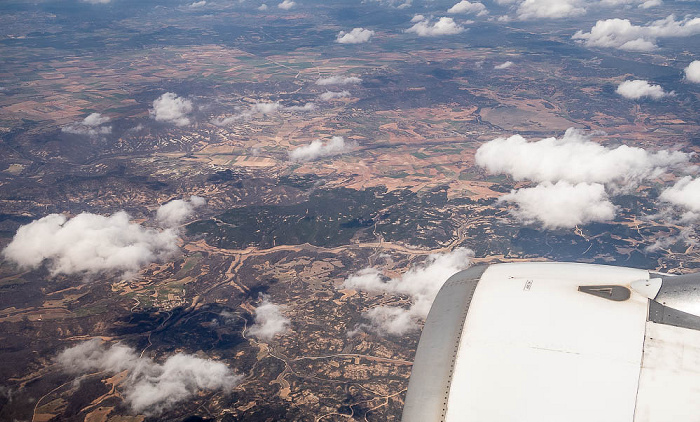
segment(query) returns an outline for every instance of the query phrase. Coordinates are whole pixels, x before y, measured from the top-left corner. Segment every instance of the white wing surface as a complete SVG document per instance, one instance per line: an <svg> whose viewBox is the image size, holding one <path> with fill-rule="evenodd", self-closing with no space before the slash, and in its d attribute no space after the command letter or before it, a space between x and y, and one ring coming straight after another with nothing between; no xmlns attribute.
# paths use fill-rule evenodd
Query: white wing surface
<svg viewBox="0 0 700 422"><path fill-rule="evenodd" d="M697 421L700 407L700 317L677 309L693 310L694 293L700 288L700 276L667 276L630 268L574 263L513 263L471 268L450 278L437 297L429 314L417 351L403 415L403 422L520 421L544 422L551 421Z"/></svg>

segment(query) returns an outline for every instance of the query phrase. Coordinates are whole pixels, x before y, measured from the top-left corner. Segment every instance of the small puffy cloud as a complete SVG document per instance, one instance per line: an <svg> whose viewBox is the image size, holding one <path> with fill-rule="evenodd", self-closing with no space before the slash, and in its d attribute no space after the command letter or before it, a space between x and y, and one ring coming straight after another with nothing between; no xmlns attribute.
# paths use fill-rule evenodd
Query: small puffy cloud
<svg viewBox="0 0 700 422"><path fill-rule="evenodd" d="M657 48L657 42L658 38L677 37L687 37L700 33L700 18L686 18L677 22L673 14L665 18L651 22L643 26L635 25L626 19L609 19L597 21L588 33L579 30L572 38L580 41L589 47L607 47L633 51L649 51Z"/></svg>
<svg viewBox="0 0 700 422"><path fill-rule="evenodd" d="M283 106L278 102L272 102L266 103L262 102L258 102L254 104L250 108L251 113L271 114L279 111Z"/></svg>
<svg viewBox="0 0 700 422"><path fill-rule="evenodd" d="M319 78L316 82L316 84L321 86L334 85L341 85L358 84L362 82L362 79L357 77L350 77L334 76L324 78Z"/></svg>
<svg viewBox="0 0 700 422"><path fill-rule="evenodd" d="M286 107L277 102L256 102L244 110L238 109L236 114L225 117L219 117L211 119L211 123L217 126L229 126L239 121L250 119L257 115L269 115L277 113L281 111L310 111L315 110L316 106L312 103L307 103L302 106L292 106Z"/></svg>
<svg viewBox="0 0 700 422"><path fill-rule="evenodd" d="M111 0L81 0L82 2L92 4L107 4L111 2Z"/></svg>
<svg viewBox="0 0 700 422"><path fill-rule="evenodd" d="M543 18L554 19L577 16L585 14L586 10L581 0L524 0L519 6L517 10L517 15L519 19L525 20L539 18Z"/></svg>
<svg viewBox="0 0 700 422"><path fill-rule="evenodd" d="M245 110L231 116L215 118L210 121L217 126L228 126L238 121L252 118L255 114L266 115L275 113L284 108L279 102L257 102L252 104Z"/></svg>
<svg viewBox="0 0 700 422"><path fill-rule="evenodd" d="M383 6L400 9L404 9L412 6L413 0L367 0L362 2L363 3L369 1L378 3Z"/></svg>
<svg viewBox="0 0 700 422"><path fill-rule="evenodd" d="M447 17L440 17L437 21L431 24L430 19L425 19L417 22L410 28L405 31L409 33L414 33L420 36L437 36L458 34L464 31L464 28L456 23L453 18Z"/></svg>
<svg viewBox="0 0 700 422"><path fill-rule="evenodd" d="M190 203L195 207L200 207L205 206L207 202L205 198L194 195L190 197Z"/></svg>
<svg viewBox="0 0 700 422"><path fill-rule="evenodd" d="M283 0L282 2L277 5L277 7L284 10L288 10L292 8L296 5L296 2L295 2L291 0Z"/></svg>
<svg viewBox="0 0 700 422"><path fill-rule="evenodd" d="M386 334L399 336L418 328L416 320L420 316L414 316L410 309L406 309L401 307L391 306L378 306L367 311L363 315L370 323L368 326L369 329L384 335Z"/></svg>
<svg viewBox="0 0 700 422"><path fill-rule="evenodd" d="M368 42L375 33L374 31L366 29L359 27L361 28L353 28L350 32L340 31L337 36L336 41L337 43L346 44L356 44L361 43Z"/></svg>
<svg viewBox="0 0 700 422"><path fill-rule="evenodd" d="M531 180L537 182L557 182L561 180L575 184L584 182L589 183L613 183L621 185L633 185L644 179L656 177L672 168L678 168L689 165L690 154L674 151L663 150L653 153L640 148L622 145L612 149L594 142L578 129L568 129L562 138L548 138L531 142L519 135L514 135L508 138L497 138L482 145L477 151L475 157L477 164L494 174L508 174L516 180Z"/></svg>
<svg viewBox="0 0 700 422"><path fill-rule="evenodd" d="M413 23L420 22L428 19L423 15L421 14L417 14L413 16L410 22Z"/></svg>
<svg viewBox="0 0 700 422"><path fill-rule="evenodd" d="M474 253L467 248L457 248L451 252L443 254L431 254L423 263L415 265L400 277L392 278L384 277L379 270L372 268L365 268L347 278L343 284L343 288L409 296L411 303L409 308L389 306L381 306L372 309L362 315L370 321L369 328L382 334L401 335L418 327L416 323L418 319L425 319L438 292L446 280L455 273L469 267Z"/></svg>
<svg viewBox="0 0 700 422"><path fill-rule="evenodd" d="M586 14L590 10L599 10L603 7L615 7L636 5L640 8L645 9L662 4L662 0L496 0L496 3L508 6L514 13L514 17L521 20L570 18ZM504 16L499 16L498 21L506 22L513 19L505 14ZM628 49L634 48L631 44ZM636 48L644 48L640 46Z"/></svg>
<svg viewBox="0 0 700 422"><path fill-rule="evenodd" d="M270 302L268 296L263 296L263 300L261 304L255 308L254 315L254 324L249 328L248 332L252 335L262 340L269 341L277 335L286 332L290 324L290 320L283 315L281 306Z"/></svg>
<svg viewBox="0 0 700 422"><path fill-rule="evenodd" d="M220 117L212 118L210 121L213 125L222 127L229 126L233 125L233 124L242 120L246 117L241 114L235 114L235 115L224 117Z"/></svg>
<svg viewBox="0 0 700 422"><path fill-rule="evenodd" d="M640 80L629 80L620 84L616 90L616 93L624 97L624 98L636 100L646 97L656 100L663 98L667 96L673 95L673 92L669 93L665 92L660 85L651 85L648 81Z"/></svg>
<svg viewBox="0 0 700 422"><path fill-rule="evenodd" d="M257 9L257 10L262 11L268 10L268 8L267 4L261 4Z"/></svg>
<svg viewBox="0 0 700 422"><path fill-rule="evenodd" d="M188 116L194 109L191 101L177 96L177 94L170 92L168 92L153 101L153 108L149 110L151 117L157 121L161 122L174 124L178 126L184 126L190 124L190 120Z"/></svg>
<svg viewBox="0 0 700 422"><path fill-rule="evenodd" d="M638 7L644 9L660 5L663 3L661 0L601 0L599 5L604 6L610 6L614 7L623 6L631 6L636 4ZM590 5L596 5L595 4Z"/></svg>
<svg viewBox="0 0 700 422"><path fill-rule="evenodd" d="M688 65L684 70L685 75L685 79L690 82L696 83L700 83L700 60L695 60Z"/></svg>
<svg viewBox="0 0 700 422"><path fill-rule="evenodd" d="M65 350L57 356L57 363L67 372L74 375L81 375L99 371L113 374L128 371L127 377L120 385L124 399L134 412L156 417L164 411L204 390L229 392L244 378L234 373L225 364L182 353L178 353L169 357L161 364L147 357L142 357L132 348L122 344L115 344L108 347L99 339L92 339Z"/></svg>
<svg viewBox="0 0 700 422"><path fill-rule="evenodd" d="M385 291L387 286L388 286L382 276L382 272L378 269L371 267L367 267L354 273L346 279L343 285L344 288L352 289L360 291Z"/></svg>
<svg viewBox="0 0 700 422"><path fill-rule="evenodd" d="M106 272L134 273L150 263L168 258L177 250L177 232L170 230L157 231L131 222L127 213L122 211L107 217L89 213L82 213L70 219L60 214L52 214L20 227L14 237L2 253L5 258L25 268L37 268L46 262L52 275L65 274L96 274Z"/></svg>
<svg viewBox="0 0 700 422"><path fill-rule="evenodd" d="M64 350L58 355L56 360L65 372L74 375L80 375L96 370L117 373L134 367L139 358L131 347L121 344L115 344L108 348L105 346L99 338L96 338L76 345L70 348Z"/></svg>
<svg viewBox="0 0 700 422"><path fill-rule="evenodd" d="M316 109L316 105L314 103L308 102L310 103L306 103L302 106L294 106L284 107L285 110L292 111L312 111Z"/></svg>
<svg viewBox="0 0 700 422"><path fill-rule="evenodd" d="M197 196L193 196L188 200L181 200L183 199L174 200L160 206L157 211L156 218L160 224L166 227L174 227L179 225L187 218L194 214L196 208L206 205L206 201L204 198Z"/></svg>
<svg viewBox="0 0 700 422"><path fill-rule="evenodd" d="M197 8L202 7L206 5L206 1L204 0L200 0L202 1L197 1L190 4L189 7L192 8Z"/></svg>
<svg viewBox="0 0 700 422"><path fill-rule="evenodd" d="M98 127L94 128L85 126L81 124L70 124L61 128L61 132L80 135L93 136L106 135L112 132L112 126Z"/></svg>
<svg viewBox="0 0 700 422"><path fill-rule="evenodd" d="M324 101L328 101L330 100L348 97L350 96L350 92L346 90L338 92L328 91L327 91L319 95L319 98Z"/></svg>
<svg viewBox="0 0 700 422"><path fill-rule="evenodd" d="M509 202L517 204L517 209L512 211L513 216L526 223L541 222L545 228L560 228L571 227L592 222L611 221L615 215L615 207L609 200L604 185L597 183L581 183L573 185L565 181L555 183L545 182L534 187L516 190L498 199L502 202Z"/></svg>
<svg viewBox="0 0 700 422"><path fill-rule="evenodd" d="M495 66L494 65L494 69L499 70L506 69L510 67L514 64L512 61L507 61L503 63Z"/></svg>
<svg viewBox="0 0 700 422"><path fill-rule="evenodd" d="M664 201L683 208L692 213L700 215L700 178L693 179L691 176L687 176L680 179L671 187L663 191L659 197L660 200Z"/></svg>
<svg viewBox="0 0 700 422"><path fill-rule="evenodd" d="M99 113L92 113L85 118L81 123L86 126L93 127L101 125L110 121L110 118L106 116L103 116Z"/></svg>
<svg viewBox="0 0 700 422"><path fill-rule="evenodd" d="M478 16L488 15L488 11L482 3L478 2L470 2L467 0L463 0L457 3L447 10L447 13L456 14L475 14Z"/></svg>
<svg viewBox="0 0 700 422"><path fill-rule="evenodd" d="M331 140L324 144L321 140L313 140L310 144L296 148L289 153L290 160L300 162L312 161L319 158L338 155L349 151L356 147L356 143L352 142L346 142L343 137L337 136L333 136Z"/></svg>
<svg viewBox="0 0 700 422"><path fill-rule="evenodd" d="M67 125L61 128L62 132L90 136L94 136L110 134L112 130L112 126L100 126L110 121L109 117L103 116L99 113L91 113L80 122Z"/></svg>
<svg viewBox="0 0 700 422"><path fill-rule="evenodd" d="M693 228L685 227L680 229L679 234L662 237L658 239L652 244L644 248L645 252L655 252L666 249L680 242L681 242L687 245L691 245L695 246L698 242L695 238L695 234ZM693 216L694 220L697 216Z"/></svg>
<svg viewBox="0 0 700 422"><path fill-rule="evenodd" d="M647 0L640 4L639 5L638 7L642 9L647 9L653 7L659 6L663 4L663 0Z"/></svg>

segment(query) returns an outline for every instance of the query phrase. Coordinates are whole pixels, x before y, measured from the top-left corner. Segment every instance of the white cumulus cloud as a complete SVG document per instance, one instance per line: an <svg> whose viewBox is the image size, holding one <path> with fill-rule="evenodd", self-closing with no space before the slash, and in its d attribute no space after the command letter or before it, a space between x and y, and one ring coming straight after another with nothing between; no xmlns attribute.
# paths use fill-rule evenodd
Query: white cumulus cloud
<svg viewBox="0 0 700 422"><path fill-rule="evenodd" d="M67 125L61 128L62 132L67 133L91 136L104 135L111 133L113 127L109 126L101 126L110 121L110 118L99 113L91 113L80 122Z"/></svg>
<svg viewBox="0 0 700 422"><path fill-rule="evenodd" d="M382 306L374 308L365 313L364 317L370 321L370 328L382 334L400 335L417 328L417 320L425 318L440 288L449 277L456 273L469 267L474 253L467 248L458 248L451 252L443 254L431 254L423 263L415 265L400 277L392 278L384 277L379 270L372 268L365 268L347 278L343 284L343 288L409 296L411 303L408 308L391 306Z"/></svg>
<svg viewBox="0 0 700 422"><path fill-rule="evenodd" d="M410 28L405 31L409 33L414 33L420 36L437 36L458 34L464 31L464 28L456 23L452 17L440 17L436 22L431 23L430 19L423 17L423 19L418 21L414 20L420 15L416 15L411 21L416 23Z"/></svg>
<svg viewBox="0 0 700 422"><path fill-rule="evenodd" d="M290 0L283 0L282 2L277 5L277 7L284 10L288 10L294 7L296 4L294 1Z"/></svg>
<svg viewBox="0 0 700 422"><path fill-rule="evenodd" d="M649 51L657 48L657 40L661 38L693 36L700 33L700 18L692 18L688 17L677 21L673 14L665 18L654 21L642 26L633 24L627 19L609 19L597 21L589 32L578 31L572 38L576 40L581 40L587 47L607 47L633 51Z"/></svg>
<svg viewBox="0 0 700 422"><path fill-rule="evenodd" d="M324 78L319 78L316 82L316 84L321 86L334 85L339 85L358 84L362 82L362 79L358 77L350 77L334 76Z"/></svg>
<svg viewBox="0 0 700 422"><path fill-rule="evenodd" d="M189 200L181 200L183 199L174 200L160 206L157 211L156 218L164 227L174 227L179 225L187 218L194 214L196 208L206 205L206 201L204 198L197 196L191 196Z"/></svg>
<svg viewBox="0 0 700 422"><path fill-rule="evenodd" d="M278 111L284 107L278 102L268 102L270 103L262 102L258 102L253 104L250 109L251 113L256 113L269 114L274 113Z"/></svg>
<svg viewBox="0 0 700 422"><path fill-rule="evenodd" d="M327 91L319 95L319 98L323 101L328 101L334 99L344 98L350 96L350 92L346 90L341 91L337 92L331 91Z"/></svg>
<svg viewBox="0 0 700 422"><path fill-rule="evenodd" d="M177 232L170 230L157 231L131 222L127 213L122 211L107 217L89 213L82 213L70 219L60 214L52 214L20 227L10 243L2 252L5 258L25 268L37 268L45 262L52 275L63 274L95 274L105 272L133 273L150 263L170 257L177 249Z"/></svg>
<svg viewBox="0 0 700 422"><path fill-rule="evenodd" d="M503 63L495 66L494 65L494 69L499 70L506 69L510 67L514 64L512 61L507 61Z"/></svg>
<svg viewBox="0 0 700 422"><path fill-rule="evenodd" d="M338 155L350 151L357 146L355 142L346 142L343 137L335 136L325 144L320 140L314 140L308 145L302 146L292 150L289 154L291 160L299 162L312 161L319 158Z"/></svg>
<svg viewBox="0 0 700 422"><path fill-rule="evenodd" d="M609 200L607 191L619 192L628 191L637 186L642 180L656 177L675 169L687 169L691 154L664 150L652 153L640 148L623 145L615 148L609 148L591 141L590 137L575 129L569 129L562 138L548 138L533 142L529 142L518 134L507 138L498 138L484 144L476 152L476 164L495 174L508 174L516 180L529 180L540 183L534 187L515 190L500 198L501 202L515 203L517 208L511 212L517 218L526 223L541 222L545 228L571 227L596 221L607 221L614 218L616 208Z"/></svg>
<svg viewBox="0 0 700 422"><path fill-rule="evenodd" d="M653 7L659 6L663 4L663 0L647 0L638 5L639 8L643 9L647 9Z"/></svg>
<svg viewBox="0 0 700 422"><path fill-rule="evenodd" d="M112 130L111 126L99 127L95 128L86 126L79 124L70 124L61 128L62 132L67 133L80 135L93 136L104 135L111 134Z"/></svg>
<svg viewBox="0 0 700 422"><path fill-rule="evenodd" d="M636 100L646 97L656 100L673 95L673 92L669 93L664 91L662 87L658 85L653 85L644 80L629 80L621 83L616 90L616 93L624 97L624 98Z"/></svg>
<svg viewBox="0 0 700 422"><path fill-rule="evenodd" d="M475 14L478 16L488 15L488 11L483 3L477 2L471 2L467 0L463 0L450 7L447 11L447 13L456 14Z"/></svg>
<svg viewBox="0 0 700 422"><path fill-rule="evenodd" d="M310 103L306 103L302 106L292 106L284 107L285 110L292 111L312 111L316 109L316 105L314 103L308 102Z"/></svg>
<svg viewBox="0 0 700 422"><path fill-rule="evenodd" d="M213 118L210 122L217 126L229 126L242 120L247 120L259 115L271 115L283 111L310 111L315 110L316 106L312 103L307 103L302 106L290 106L286 107L278 102L256 102L245 109L237 108L237 113L229 116Z"/></svg>
<svg viewBox="0 0 700 422"><path fill-rule="evenodd" d="M358 28L353 28L350 32L340 31L336 38L336 43L347 44L356 44L361 43L368 42L375 33L374 31L366 29L360 27Z"/></svg>
<svg viewBox="0 0 700 422"><path fill-rule="evenodd" d="M318 139L313 141L308 145L302 146L292 150L289 154L290 160L300 162L312 161L319 158L338 155L351 150L356 147L356 143L352 142L346 142L343 137L338 136L334 136L326 143Z"/></svg>
<svg viewBox="0 0 700 422"><path fill-rule="evenodd" d="M518 18L524 20L539 18L546 18L553 19L578 16L587 13L582 0L525 0L519 4L517 11Z"/></svg>
<svg viewBox="0 0 700 422"><path fill-rule="evenodd" d="M188 116L193 110L193 105L191 101L177 96L177 94L170 92L168 92L153 101L153 108L149 110L151 117L157 121L161 122L174 124L177 126L184 126L190 124L190 119Z"/></svg>
<svg viewBox="0 0 700 422"><path fill-rule="evenodd" d="M700 83L700 60L695 60L688 65L684 70L686 80L695 83Z"/></svg>
<svg viewBox="0 0 700 422"><path fill-rule="evenodd" d="M99 113L92 113L86 117L82 122L83 125L93 127L101 125L110 121L110 118L106 116L103 116Z"/></svg>
<svg viewBox="0 0 700 422"><path fill-rule="evenodd" d="M554 228L571 227L592 222L610 221L615 217L615 207L608 198L604 185L597 183L579 183L575 185L565 181L560 181L555 184L545 182L534 187L515 190L508 194L501 197L498 201L516 203L518 208L512 211L513 216L526 223L541 222L545 228Z"/></svg>
<svg viewBox="0 0 700 422"><path fill-rule="evenodd" d="M659 197L660 200L679 206L694 214L700 214L700 178L693 179L691 176L685 176L677 181L673 186L664 190Z"/></svg>
<svg viewBox="0 0 700 422"><path fill-rule="evenodd" d="M290 324L290 320L282 314L282 307L269 301L268 296L263 296L262 304L255 308L254 315L254 324L247 330L250 334L262 340L269 341L277 335L286 332Z"/></svg>
<svg viewBox="0 0 700 422"><path fill-rule="evenodd" d="M693 228L683 226L677 234L659 238L652 244L645 248L645 252L656 252L660 250L664 250L680 242L685 244L694 246L698 244ZM697 218L697 215L691 213L693 219Z"/></svg>
<svg viewBox="0 0 700 422"><path fill-rule="evenodd" d="M141 413L151 416L156 416L175 405L192 397L200 391L207 390L220 390L226 392L230 391L239 384L243 377L234 373L225 364L182 353L178 353L169 357L161 364L147 357L141 357L133 348L118 343L108 347L99 339L92 339L65 350L58 355L57 362L65 371L74 375L81 375L97 371L101 371L113 374L128 370L127 378L120 384L125 400L134 412Z"/></svg>
<svg viewBox="0 0 700 422"><path fill-rule="evenodd" d="M585 14L590 10L600 11L604 7L618 8L623 7L628 8L635 5L642 9L646 9L657 6L662 4L662 0L496 0L497 4L508 6L510 10L514 13L514 17L521 20L546 19L556 19L576 17ZM505 15L498 18L499 21L509 21L513 19L509 16Z"/></svg>
<svg viewBox="0 0 700 422"><path fill-rule="evenodd" d="M691 155L677 151L661 150L653 153L640 148L623 145L613 148L606 147L594 142L580 130L568 129L562 138L548 138L531 142L519 135L514 135L508 138L497 138L482 145L476 152L476 163L494 174L508 174L516 180L531 180L537 182L556 182L561 180L573 183L614 183L622 185L634 184L644 179L658 176L671 168L679 168L688 164Z"/></svg>

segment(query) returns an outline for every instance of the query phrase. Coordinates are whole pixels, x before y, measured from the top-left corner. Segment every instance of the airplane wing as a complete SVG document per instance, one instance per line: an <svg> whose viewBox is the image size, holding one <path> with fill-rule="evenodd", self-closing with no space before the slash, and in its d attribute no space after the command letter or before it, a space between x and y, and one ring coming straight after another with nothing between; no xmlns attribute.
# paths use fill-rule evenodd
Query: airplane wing
<svg viewBox="0 0 700 422"><path fill-rule="evenodd" d="M700 421L700 316L700 274L672 276L631 268L575 263L512 263L473 267L452 276L440 290L428 315L417 350L402 417L402 422L516 421L520 422L683 421Z"/></svg>

